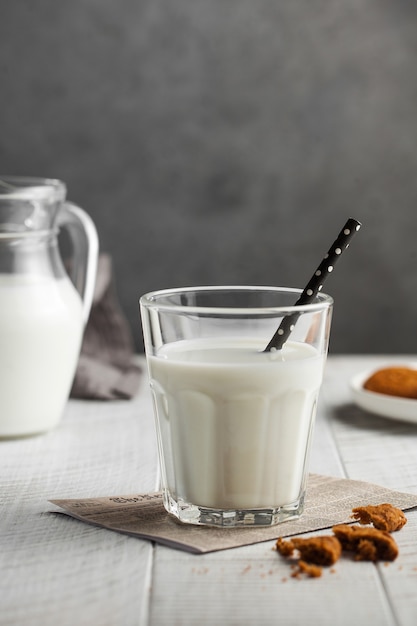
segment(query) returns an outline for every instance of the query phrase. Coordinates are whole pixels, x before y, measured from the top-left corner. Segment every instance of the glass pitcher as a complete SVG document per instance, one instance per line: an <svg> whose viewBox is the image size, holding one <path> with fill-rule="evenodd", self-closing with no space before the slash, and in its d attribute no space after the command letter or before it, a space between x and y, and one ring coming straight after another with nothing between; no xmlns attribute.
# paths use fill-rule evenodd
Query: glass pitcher
<svg viewBox="0 0 417 626"><path fill-rule="evenodd" d="M96 229L90 217L80 208L66 201L66 185L59 180L5 176L0 176L0 438L26 436L48 431L58 424L70 392L80 351L83 332L91 307L97 270L98 240ZM72 253L69 274L64 266L58 244L58 233L61 228L67 231Z"/></svg>

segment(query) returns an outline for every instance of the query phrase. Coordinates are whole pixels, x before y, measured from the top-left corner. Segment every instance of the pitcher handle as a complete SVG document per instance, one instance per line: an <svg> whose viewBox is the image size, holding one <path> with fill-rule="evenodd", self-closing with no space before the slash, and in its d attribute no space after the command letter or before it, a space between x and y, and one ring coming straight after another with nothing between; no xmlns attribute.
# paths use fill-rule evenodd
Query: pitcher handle
<svg viewBox="0 0 417 626"><path fill-rule="evenodd" d="M70 202L64 202L58 214L57 225L61 228L67 230L73 248L72 255L72 261L70 275L72 282L81 296L83 304L83 315L84 325L86 324L89 316L93 300L96 278L99 246L98 235L94 223L88 214L82 209L76 205Z"/></svg>

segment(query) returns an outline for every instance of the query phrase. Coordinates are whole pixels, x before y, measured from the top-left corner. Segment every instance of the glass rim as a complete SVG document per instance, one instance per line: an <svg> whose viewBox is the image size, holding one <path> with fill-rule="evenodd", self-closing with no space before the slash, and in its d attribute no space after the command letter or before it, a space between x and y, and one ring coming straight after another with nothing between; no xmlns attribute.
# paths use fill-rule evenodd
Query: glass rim
<svg viewBox="0 0 417 626"><path fill-rule="evenodd" d="M170 302L164 302L163 298L174 295L179 295L189 293L210 293L226 291L233 292L263 292L289 294L294 295L294 301L298 298L304 290L297 288L255 285L210 285L206 286L161 289L145 293L140 297L139 302L144 308L167 312L194 313L248 314L261 314L270 313L282 314L302 311L306 313L321 311L332 306L335 300L329 295L320 291L315 297L318 301L298 306L292 305L284 305L276 306L272 305L244 307L240 306L233 307L229 306L206 306L177 304Z"/></svg>
<svg viewBox="0 0 417 626"><path fill-rule="evenodd" d="M55 194L55 200L64 200L66 195L66 184L61 180L57 178L53 178L41 177L0 174L0 199L17 200L26 199L27 201L28 197L26 190L32 188L36 188L50 191ZM44 200L47 198L43 197L37 199Z"/></svg>

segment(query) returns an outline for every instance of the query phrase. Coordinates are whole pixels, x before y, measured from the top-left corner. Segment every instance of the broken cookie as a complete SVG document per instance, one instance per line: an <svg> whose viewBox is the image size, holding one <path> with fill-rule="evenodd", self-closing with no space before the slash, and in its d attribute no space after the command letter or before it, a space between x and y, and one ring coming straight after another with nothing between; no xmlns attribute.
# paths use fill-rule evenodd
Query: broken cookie
<svg viewBox="0 0 417 626"><path fill-rule="evenodd" d="M392 537L388 532L371 527L353 526L345 524L341 524L333 527L333 532L341 544L344 550L354 553L355 560L380 561L394 561L398 555L398 548L396 543Z"/></svg>
<svg viewBox="0 0 417 626"><path fill-rule="evenodd" d="M377 529L392 532L399 530L406 524L407 520L402 510L399 509L387 503L385 503L375 506L371 505L359 507L352 509L353 515L352 517L361 524L372 524Z"/></svg>
<svg viewBox="0 0 417 626"><path fill-rule="evenodd" d="M335 536L326 535L317 537L305 538L295 538L285 541L281 538L277 539L276 546L279 553L285 557L291 557L296 550L299 553L301 560L307 563L326 566L334 564L340 557L342 549L340 542Z"/></svg>

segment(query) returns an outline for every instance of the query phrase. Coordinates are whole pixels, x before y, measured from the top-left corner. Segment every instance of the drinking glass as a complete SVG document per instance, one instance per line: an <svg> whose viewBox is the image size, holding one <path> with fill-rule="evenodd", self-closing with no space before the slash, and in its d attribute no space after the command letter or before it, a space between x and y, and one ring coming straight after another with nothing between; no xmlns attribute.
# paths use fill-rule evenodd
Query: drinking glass
<svg viewBox="0 0 417 626"><path fill-rule="evenodd" d="M318 399L328 347L333 302L330 296L320 292L310 304L293 307L302 291L288 288L245 286L217 286L161 290L143 295L139 301L150 384L154 404L164 505L167 511L183 522L228 527L276 524L301 515L305 496L309 454ZM264 350L283 319L297 312L297 319L289 337L281 349Z"/></svg>

